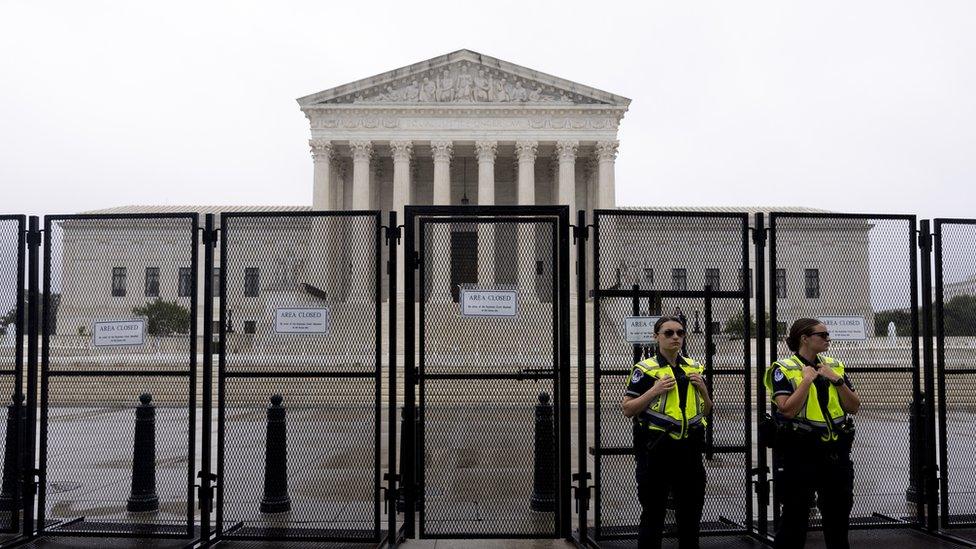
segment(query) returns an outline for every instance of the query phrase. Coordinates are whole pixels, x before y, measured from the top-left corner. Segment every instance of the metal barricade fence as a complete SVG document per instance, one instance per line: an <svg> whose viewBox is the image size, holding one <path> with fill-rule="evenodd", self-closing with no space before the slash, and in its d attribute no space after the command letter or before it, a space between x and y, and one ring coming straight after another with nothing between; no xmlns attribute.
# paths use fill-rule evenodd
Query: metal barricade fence
<svg viewBox="0 0 976 549"><path fill-rule="evenodd" d="M384 417L384 374L382 347L384 286L383 268L384 232L379 212L226 213L221 217L219 284L214 288L219 300L219 360L217 380L217 469L216 528L220 539L245 539L364 542L379 543L383 536L382 431L397 428Z"/></svg>
<svg viewBox="0 0 976 549"><path fill-rule="evenodd" d="M924 517L924 447L926 435L922 404L918 301L916 218L910 215L888 215L772 212L769 217L769 331L778 335L770 340L769 361L791 356L784 339L790 325L799 318L819 318L832 334L829 355L843 362L863 405L855 417L856 432L852 453L854 464L854 506L851 516L851 529L922 526ZM773 515L777 515L776 472L773 466ZM815 528L819 523L819 516L810 522Z"/></svg>
<svg viewBox="0 0 976 549"><path fill-rule="evenodd" d="M44 231L44 307L41 354L38 531L54 535L192 538L196 536L193 485L196 468L197 354L197 214L129 215L46 216Z"/></svg>
<svg viewBox="0 0 976 549"><path fill-rule="evenodd" d="M628 323L643 319L650 325L660 315L684 316L688 333L685 354L705 366L706 378L715 404L706 433L705 448L708 485L701 528L704 535L725 535L751 532L754 513L750 489L752 472L751 337L755 321L749 309L753 288L749 256L748 218L746 213L596 210L592 231L593 254L592 359L581 349L579 420L584 426L580 428L577 479L584 496L592 459L593 504L591 517L585 504L578 507L582 542L596 543L636 537L640 513L635 477L632 422L621 415L620 404L634 363L654 351L649 334L630 333ZM592 384L592 393L586 395L583 388ZM673 527L673 515L669 515L668 528ZM588 433L584 425L592 425L592 436ZM586 246L580 246L580 258Z"/></svg>
<svg viewBox="0 0 976 549"><path fill-rule="evenodd" d="M934 225L935 281L934 312L936 343L936 373L938 401L938 428L940 484L940 526L955 535L976 544L976 461L973 457L976 448L971 435L976 416L976 303L976 219L936 219Z"/></svg>
<svg viewBox="0 0 976 549"><path fill-rule="evenodd" d="M27 433L24 376L26 321L27 306L25 288L26 270L26 239L27 229L25 216L0 216L0 394L6 412L0 420L0 453L2 457L2 489L0 493L0 541L7 535L17 534L21 528L22 512L25 506L23 484L25 464L25 438Z"/></svg>
<svg viewBox="0 0 976 549"><path fill-rule="evenodd" d="M406 418L403 443L413 445L403 466L408 493L405 519L409 535L415 512L420 524L419 537L508 537L512 538L561 537L569 533L568 304L568 211L566 207L407 207L405 212L406 280L405 322Z"/></svg>

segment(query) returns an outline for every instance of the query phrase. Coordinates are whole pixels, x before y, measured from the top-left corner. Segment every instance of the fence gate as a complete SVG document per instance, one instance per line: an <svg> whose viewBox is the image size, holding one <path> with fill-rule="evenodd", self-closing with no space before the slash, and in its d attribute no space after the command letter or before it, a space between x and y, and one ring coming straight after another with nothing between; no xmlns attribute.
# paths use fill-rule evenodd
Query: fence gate
<svg viewBox="0 0 976 549"><path fill-rule="evenodd" d="M777 337L770 339L769 360L790 356L784 337L792 322L803 317L820 318L830 331L832 340L828 354L842 361L863 403L854 420L857 428L851 457L854 463L854 506L851 516L851 528L896 528L922 524L924 509L922 455L925 434L920 379L916 219L911 215L877 215L775 212L770 214L769 261L769 306L771 327L775 325ZM773 480L774 512L778 510L774 451ZM811 522L811 527L819 526L819 514Z"/></svg>
<svg viewBox="0 0 976 549"><path fill-rule="evenodd" d="M976 542L976 463L973 458L976 446L972 438L972 426L976 417L976 349L973 342L976 331L976 219L935 219L935 285L936 361L939 402L938 428L940 447L940 464L941 528L950 529L951 534Z"/></svg>
<svg viewBox="0 0 976 549"><path fill-rule="evenodd" d="M45 220L42 330L38 530L50 535L195 538L193 491L196 463L195 454L197 294L197 214L46 216Z"/></svg>
<svg viewBox="0 0 976 549"><path fill-rule="evenodd" d="M416 444L404 467L408 492L405 520L409 531L418 512L421 537L462 537L551 538L568 536L569 507L568 334L568 209L564 206L514 207L406 207L406 266L405 355L407 382L404 441Z"/></svg>
<svg viewBox="0 0 976 549"><path fill-rule="evenodd" d="M382 275L383 229L379 212L251 213L222 214L219 283L215 287L219 300L218 431L216 524L219 537L226 539L380 542L383 504L381 481L382 431L385 426L382 411L383 368L381 346L386 279Z"/></svg>
<svg viewBox="0 0 976 549"><path fill-rule="evenodd" d="M743 534L751 530L753 513L750 485L752 426L751 422L750 335L755 326L749 311L752 288L748 257L748 217L743 213L596 210L594 214L593 235L592 375L583 367L579 368L580 387L592 386L592 407L580 405L580 421L594 426L591 434L582 429L579 444L589 451L578 456L580 478L587 478L590 462L594 490L592 516L581 515L581 537L597 544L636 537L640 513L635 476L632 422L620 413L620 404L633 364L645 353L655 352L648 339L627 330L628 317L685 316L688 330L685 354L703 364L714 403L706 436L706 466L708 481L702 524L702 535Z"/></svg>
<svg viewBox="0 0 976 549"><path fill-rule="evenodd" d="M25 268L26 264L26 220L24 216L0 216L0 392L6 412L0 427L0 454L3 458L3 482L0 494L0 541L20 531L21 512L24 507L21 479L25 463L26 412L24 388L24 339L26 320Z"/></svg>

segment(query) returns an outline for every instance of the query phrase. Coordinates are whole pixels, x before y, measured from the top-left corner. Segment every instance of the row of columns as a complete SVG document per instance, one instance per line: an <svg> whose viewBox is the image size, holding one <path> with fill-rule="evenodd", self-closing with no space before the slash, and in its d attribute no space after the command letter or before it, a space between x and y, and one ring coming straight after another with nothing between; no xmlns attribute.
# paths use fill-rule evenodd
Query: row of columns
<svg viewBox="0 0 976 549"><path fill-rule="evenodd" d="M341 210L341 194L333 191L338 182L337 171L332 163L336 156L334 142L324 139L311 139L310 144L314 166L314 184L313 205L316 210ZM352 210L370 209L371 186L370 163L374 150L372 141L348 141L353 163ZM556 204L567 204L575 212L576 162L579 146L578 141L559 141L555 143L558 168ZM389 141L394 166L393 183L393 208L402 215L404 206L412 202L410 183L410 161L413 155L413 141ZM595 198L600 209L614 207L615 198L614 167L618 144L617 140L596 142L595 155L598 167L597 194ZM538 141L516 141L515 148L518 166L517 205L535 205L535 163L537 159ZM453 141L430 141L434 169L433 184L433 205L450 205L450 167L454 146ZM478 162L478 205L495 205L494 168L498 141L477 141L475 145Z"/></svg>

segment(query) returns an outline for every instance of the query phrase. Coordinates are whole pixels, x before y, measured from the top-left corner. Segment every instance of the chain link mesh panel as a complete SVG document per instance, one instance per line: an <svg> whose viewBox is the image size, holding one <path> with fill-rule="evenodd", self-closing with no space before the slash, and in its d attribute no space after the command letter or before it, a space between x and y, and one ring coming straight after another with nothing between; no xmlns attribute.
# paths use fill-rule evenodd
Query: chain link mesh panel
<svg viewBox="0 0 976 549"><path fill-rule="evenodd" d="M855 418L856 432L852 453L854 465L854 506L851 515L852 528L915 518L916 508L907 500L914 495L917 479L913 477L911 435L913 395L918 393L919 366L915 260L915 216L789 215L771 214L770 280L771 320L780 333L773 360L791 355L784 338L790 325L799 318L821 318L831 331L832 341L827 354L843 362L862 403ZM812 521L819 524L819 510Z"/></svg>
<svg viewBox="0 0 976 549"><path fill-rule="evenodd" d="M192 535L193 518L192 485L195 462L193 447L196 403L195 370L195 277L190 277L181 289L180 270L196 273L196 215L166 216L74 216L46 218L45 251L46 323L42 345L41 409L41 517L62 522L51 527L54 531ZM143 393L150 395L154 416L154 441L141 440L153 458L134 461L137 406ZM130 513L127 508L139 470L154 470L158 510Z"/></svg>
<svg viewBox="0 0 976 549"><path fill-rule="evenodd" d="M951 526L976 526L976 463L973 458L976 447L972 437L972 426L976 420L976 310L976 221L936 220L936 263L937 291L936 300L941 306L941 318L936 317L939 375L941 464L943 525Z"/></svg>
<svg viewBox="0 0 976 549"><path fill-rule="evenodd" d="M24 405L14 394L24 394L24 387L18 388L17 381L23 370L26 311L25 295L22 281L25 258L25 250L23 237L25 226L23 217L0 216L0 400L4 414L0 418L0 456L3 460L3 481L0 496L0 532L16 532L19 528L21 487L18 483L22 461L20 437L25 433Z"/></svg>
<svg viewBox="0 0 976 549"><path fill-rule="evenodd" d="M218 378L221 404L219 519L228 535L236 538L323 539L350 541L380 541L381 374L378 362L379 297L378 292L380 229L378 214L329 215L225 214L222 223L223 237L221 278L224 286L222 367ZM280 395L286 423L286 460L270 458L277 439L269 438L269 398ZM265 486L266 471L285 469L290 510L262 509L262 503L275 499Z"/></svg>
<svg viewBox="0 0 976 549"><path fill-rule="evenodd" d="M740 292L744 279L748 285L752 274L744 270L743 246L747 221L744 215L709 214L677 215L662 212L602 211L596 214L595 286L599 289L596 300L595 355L594 463L596 539L636 536L640 513L635 476L632 421L621 415L620 405L634 362L634 345L626 340L625 317L668 315L684 316L687 320L686 354L704 365L709 361L714 408L710 431L713 454L705 462L708 480L702 523L703 533L744 529L749 519L748 471L750 460L744 449L751 446L744 429L749 410L745 395L751 389L744 367L747 349L743 339L744 297L712 297L708 317L705 297L641 297L636 315L632 296L619 294L607 295L607 291L633 289L660 292L704 292L706 285L716 292ZM707 332L711 332L714 355L706 358ZM674 527L674 515L669 511L665 528Z"/></svg>
<svg viewBox="0 0 976 549"><path fill-rule="evenodd" d="M557 310L554 295L557 283L557 218L494 219L478 218L462 223L421 218L419 236L421 274L420 317L420 484L421 534L428 537L555 537L556 528L553 510L532 511L537 407L552 409L558 363ZM516 290L517 304L512 316L464 316L459 301L463 290ZM557 451L554 444L539 446L540 458L550 464L538 473L551 477L538 480L555 487ZM554 429L544 421L541 430Z"/></svg>

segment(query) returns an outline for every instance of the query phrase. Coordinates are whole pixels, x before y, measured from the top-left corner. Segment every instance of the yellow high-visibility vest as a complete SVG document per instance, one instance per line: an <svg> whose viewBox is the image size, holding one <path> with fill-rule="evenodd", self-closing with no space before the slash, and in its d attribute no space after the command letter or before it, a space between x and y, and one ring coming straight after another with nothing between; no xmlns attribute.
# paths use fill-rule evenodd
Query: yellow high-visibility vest
<svg viewBox="0 0 976 549"><path fill-rule="evenodd" d="M665 431L674 439L679 440L688 436L690 427L707 425L703 412L704 405L701 397L690 380L687 384L685 406L682 411L680 404L679 389L677 382L672 389L655 398L645 410L638 415L638 422L651 430ZM656 381L660 378L666 376L674 377L674 371L669 364L661 365L652 357L634 365L631 374L631 378L638 371ZM702 374L705 368L689 358L679 356L680 367L686 375L693 373Z"/></svg>
<svg viewBox="0 0 976 549"><path fill-rule="evenodd" d="M828 388L827 412L830 417L825 417L819 403L817 385L811 382L806 401L796 415L790 420L799 426L803 430L811 430L819 433L824 441L837 440L837 432L843 425L847 416L841 405L837 388L831 384ZM788 358L775 362L766 370L764 377L764 384L771 401L775 404L773 392L773 376L781 374L789 381L795 391L803 379L802 368L804 363L796 354ZM838 375L844 377L844 364L830 356L818 355L819 362L824 366L829 367Z"/></svg>

